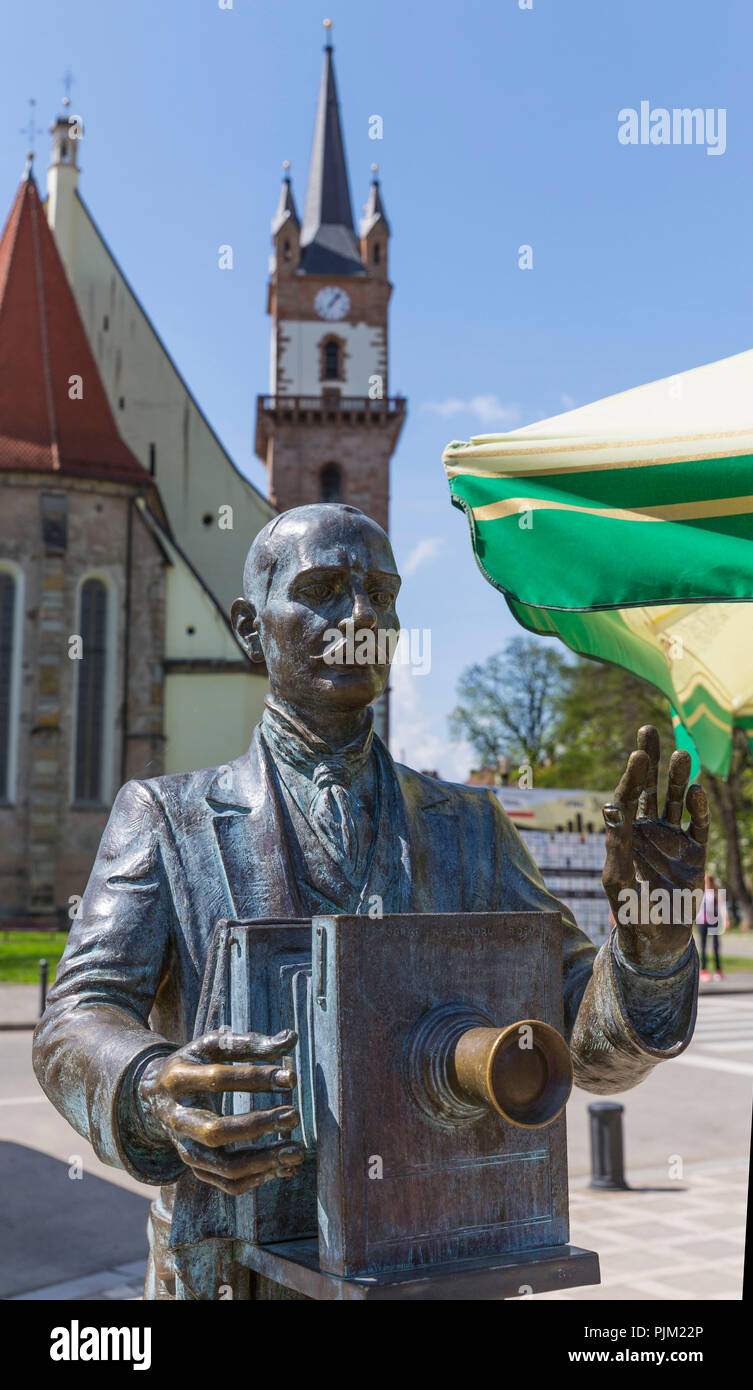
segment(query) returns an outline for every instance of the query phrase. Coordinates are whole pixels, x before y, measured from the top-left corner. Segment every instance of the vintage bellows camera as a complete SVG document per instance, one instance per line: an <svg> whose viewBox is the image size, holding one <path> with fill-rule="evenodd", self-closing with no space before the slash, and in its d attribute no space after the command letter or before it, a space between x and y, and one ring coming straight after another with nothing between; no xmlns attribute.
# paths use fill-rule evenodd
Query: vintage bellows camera
<svg viewBox="0 0 753 1390"><path fill-rule="evenodd" d="M306 1158L296 1176L236 1198L239 1236L246 1241L246 1262L258 1272L313 1298L494 1299L600 1281L596 1254L569 1246L565 1106L572 1084L572 1062L563 1035L561 920L557 913L464 913L439 915L325 916L308 921L221 921L215 929L196 1030L218 1027L272 1034L289 1027L299 1034L294 1058L301 1125L292 1135L306 1145ZM287 1103L288 1096L243 1093L224 1097L228 1112Z"/></svg>

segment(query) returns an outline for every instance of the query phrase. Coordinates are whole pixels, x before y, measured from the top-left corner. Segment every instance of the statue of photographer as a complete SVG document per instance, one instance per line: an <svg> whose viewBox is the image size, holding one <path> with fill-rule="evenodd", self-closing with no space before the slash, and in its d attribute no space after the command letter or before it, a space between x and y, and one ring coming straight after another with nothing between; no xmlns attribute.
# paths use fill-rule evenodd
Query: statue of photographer
<svg viewBox="0 0 753 1390"><path fill-rule="evenodd" d="M373 730L371 703L386 689L390 669L380 642L373 662L332 662L331 631L396 630L399 577L386 534L353 506L326 504L295 508L270 521L251 545L244 571L244 596L232 605L233 628L252 661L267 664L271 694L248 750L228 766L127 783L117 798L34 1045L35 1072L51 1101L104 1160L161 1189L151 1217L147 1298L218 1299L226 1287L238 1298L254 1297L250 1275L237 1258L233 1196L261 1183L283 1181L301 1163L302 1147L290 1137L299 1120L293 1103L231 1117L218 1114L212 1099L229 1090L291 1092L296 1080L285 1063L293 1036L192 1036L209 943L218 918L306 918L318 913L363 913L377 894L385 912L562 911L565 1024L578 1085L600 1094L622 1091L640 1082L658 1062L682 1053L693 1032L698 973L691 920L621 922L620 893L640 886L697 889L703 882L709 810L701 787L687 788L689 756L673 753L663 816L657 806L658 735L643 728L612 803L607 807L604 885L618 925L598 954L565 907L553 898L496 797L487 790L448 785L396 764Z"/></svg>

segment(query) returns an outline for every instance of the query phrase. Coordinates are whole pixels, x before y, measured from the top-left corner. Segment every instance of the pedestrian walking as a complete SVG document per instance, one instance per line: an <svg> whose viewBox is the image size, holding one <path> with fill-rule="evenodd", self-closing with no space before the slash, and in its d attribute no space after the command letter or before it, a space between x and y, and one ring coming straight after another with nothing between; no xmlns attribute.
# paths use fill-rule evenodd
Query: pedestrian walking
<svg viewBox="0 0 753 1390"><path fill-rule="evenodd" d="M696 920L700 938L701 969L699 978L703 982L708 982L711 978L708 968L707 956L709 935L713 946L714 958L714 981L722 981L722 976L720 956L720 935L727 927L727 917L724 892L719 887L712 873L706 871L703 897Z"/></svg>

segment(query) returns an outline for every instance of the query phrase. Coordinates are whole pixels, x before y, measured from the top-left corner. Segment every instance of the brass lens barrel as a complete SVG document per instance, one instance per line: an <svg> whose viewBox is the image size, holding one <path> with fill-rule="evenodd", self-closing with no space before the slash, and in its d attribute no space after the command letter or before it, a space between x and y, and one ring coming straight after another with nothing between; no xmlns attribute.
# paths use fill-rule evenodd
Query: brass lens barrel
<svg viewBox="0 0 753 1390"><path fill-rule="evenodd" d="M457 1087L470 1101L493 1109L511 1123L522 1128L540 1128L553 1122L564 1108L573 1086L573 1068L569 1050L563 1038L553 1027L540 1021L528 1019L518 1021L502 1029L491 1027L473 1027L463 1032L455 1042L452 1061Z"/></svg>

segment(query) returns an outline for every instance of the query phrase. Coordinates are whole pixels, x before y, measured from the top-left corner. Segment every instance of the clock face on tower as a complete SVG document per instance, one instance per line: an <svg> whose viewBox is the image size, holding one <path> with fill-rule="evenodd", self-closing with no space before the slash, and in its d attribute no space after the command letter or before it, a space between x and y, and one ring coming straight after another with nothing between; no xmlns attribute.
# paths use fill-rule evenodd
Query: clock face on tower
<svg viewBox="0 0 753 1390"><path fill-rule="evenodd" d="M319 317L328 320L340 320L346 316L350 308L350 298L344 289L334 286L328 286L319 290L314 301L315 309Z"/></svg>

